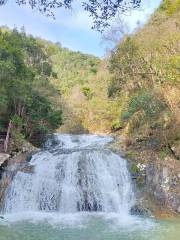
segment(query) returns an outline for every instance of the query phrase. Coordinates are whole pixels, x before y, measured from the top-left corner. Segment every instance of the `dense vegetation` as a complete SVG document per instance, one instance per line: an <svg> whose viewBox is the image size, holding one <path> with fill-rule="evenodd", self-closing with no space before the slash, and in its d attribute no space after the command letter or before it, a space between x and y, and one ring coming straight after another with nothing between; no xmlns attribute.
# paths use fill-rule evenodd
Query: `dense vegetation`
<svg viewBox="0 0 180 240"><path fill-rule="evenodd" d="M66 49L60 48L54 45L51 45L51 50L53 47L54 51L51 56L51 60L53 64L53 69L57 74L57 79L51 79L51 83L61 92L62 96L62 105L64 112L65 125L61 129L66 132L84 132L107 131L111 128L110 126L114 115L118 116L118 110L116 111L114 110L116 103L114 104L112 100L107 98L107 89L109 78L109 72L107 68L105 63L101 62L98 58L88 55L77 52L73 52Z"/></svg>
<svg viewBox="0 0 180 240"><path fill-rule="evenodd" d="M8 128L8 126L12 125L11 134L13 136L14 146L18 148L21 144L24 138L35 143L41 142L43 136L57 128L62 122L62 113L61 109L55 108L52 98L58 97L57 92L49 82L49 77L53 75L52 67L46 53L43 45L36 39L31 36L27 36L23 30L20 34L17 30L9 31L5 29L1 29L0 34L0 128Z"/></svg>
<svg viewBox="0 0 180 240"><path fill-rule="evenodd" d="M134 35L126 37L117 47L112 54L110 61L110 70L112 74L111 80L109 86L109 97L116 99L123 96L122 109L119 119L119 126L123 127L128 135L146 138L154 140L159 148L168 148L180 140L180 133L178 130L180 126L180 42L180 0L165 0L161 6L156 12L149 23L141 30Z"/></svg>

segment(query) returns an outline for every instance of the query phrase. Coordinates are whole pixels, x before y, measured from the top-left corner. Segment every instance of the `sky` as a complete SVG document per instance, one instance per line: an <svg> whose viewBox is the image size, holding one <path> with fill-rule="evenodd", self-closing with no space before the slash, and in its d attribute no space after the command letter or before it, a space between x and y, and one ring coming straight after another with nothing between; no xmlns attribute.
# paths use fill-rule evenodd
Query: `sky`
<svg viewBox="0 0 180 240"><path fill-rule="evenodd" d="M43 16L43 15L36 11L32 11L31 7L25 6L19 7L15 2L15 0L9 0L6 5L0 7L0 25L7 26L11 28L15 27L19 29L23 26L25 27L27 33L55 42L60 42L62 46L73 50L91 54L101 57L105 56L108 43L104 42L102 45L102 34L96 31L91 29L92 21L87 12L83 11L80 7L76 6L72 11L62 9L58 9L57 11L55 20L51 18ZM159 5L162 0L142 0L141 10L134 10L121 17L126 24L128 31L133 32L136 27L137 29L137 22L139 22L141 26L146 22L150 16Z"/></svg>

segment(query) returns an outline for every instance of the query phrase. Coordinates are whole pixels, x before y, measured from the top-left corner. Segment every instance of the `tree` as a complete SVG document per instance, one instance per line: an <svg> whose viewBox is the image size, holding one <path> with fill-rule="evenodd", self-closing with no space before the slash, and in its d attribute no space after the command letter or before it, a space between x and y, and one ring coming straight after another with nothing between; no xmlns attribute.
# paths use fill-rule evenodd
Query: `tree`
<svg viewBox="0 0 180 240"><path fill-rule="evenodd" d="M115 17L118 12L124 12L130 8L136 8L140 6L141 0L128 0L130 1L122 0L81 0L80 3L84 10L90 13L90 15L93 19L93 24L94 22L93 28L95 28L100 31L101 31L108 26L109 26L109 21L114 17ZM29 4L32 9L36 9L45 15L54 17L54 13L55 9L63 7L66 9L72 9L72 4L76 1L72 0L19 0L15 0L18 5ZM6 4L8 0L0 0L0 5L2 5Z"/></svg>
<svg viewBox="0 0 180 240"><path fill-rule="evenodd" d="M36 39L31 36L27 36L25 32L19 32L15 29L12 31L6 31L4 32L0 31L0 128L11 128L11 135L15 144L14 145L17 149L21 144L21 143L25 137L34 144L40 144L47 133L50 133L60 125L62 124L62 113L61 109L57 107L53 101L53 97L56 96L56 92L49 82L49 77L53 74L51 63L41 43Z"/></svg>

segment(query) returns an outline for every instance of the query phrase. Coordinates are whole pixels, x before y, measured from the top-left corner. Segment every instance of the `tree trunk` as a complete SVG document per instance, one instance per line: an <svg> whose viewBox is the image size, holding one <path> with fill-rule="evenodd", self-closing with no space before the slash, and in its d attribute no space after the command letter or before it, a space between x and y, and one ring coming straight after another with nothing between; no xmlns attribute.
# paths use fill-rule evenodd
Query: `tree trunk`
<svg viewBox="0 0 180 240"><path fill-rule="evenodd" d="M12 123L10 119L7 131L6 138L4 144L4 151L7 152L8 148L9 141L10 137L10 133L12 125Z"/></svg>

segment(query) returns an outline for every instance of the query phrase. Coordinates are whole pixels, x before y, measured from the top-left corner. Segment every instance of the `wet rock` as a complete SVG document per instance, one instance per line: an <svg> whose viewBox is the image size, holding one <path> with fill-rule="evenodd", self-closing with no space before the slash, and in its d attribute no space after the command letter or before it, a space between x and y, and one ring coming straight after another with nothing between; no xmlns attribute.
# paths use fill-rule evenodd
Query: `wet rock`
<svg viewBox="0 0 180 240"><path fill-rule="evenodd" d="M30 143L26 141L24 141L22 147L22 151L20 152L24 153L29 152L34 152L38 150L39 150L39 149L35 147Z"/></svg>
<svg viewBox="0 0 180 240"><path fill-rule="evenodd" d="M23 167L19 170L25 173L34 173L34 166L30 165L27 165Z"/></svg>
<svg viewBox="0 0 180 240"><path fill-rule="evenodd" d="M131 209L130 212L132 215L145 216L152 216L152 214L150 210L138 204L134 205Z"/></svg>

